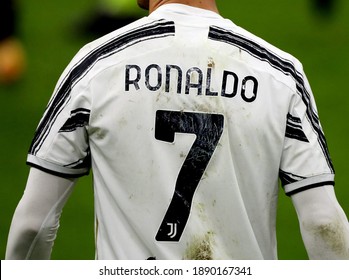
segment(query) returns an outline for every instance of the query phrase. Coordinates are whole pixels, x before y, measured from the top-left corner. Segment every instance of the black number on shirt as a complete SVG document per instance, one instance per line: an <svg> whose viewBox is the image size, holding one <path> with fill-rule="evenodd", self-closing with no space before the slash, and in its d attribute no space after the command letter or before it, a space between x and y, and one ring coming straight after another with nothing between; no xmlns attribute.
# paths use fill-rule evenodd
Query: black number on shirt
<svg viewBox="0 0 349 280"><path fill-rule="evenodd" d="M171 111L163 111L161 110L156 112L155 139L173 143L175 139L175 132L184 133L195 134L196 138L181 168L176 182L174 194L156 236L156 241L179 241L183 232L189 217L192 202L195 191L216 148L219 140L223 131L224 121L224 116L219 114L198 113Z"/></svg>

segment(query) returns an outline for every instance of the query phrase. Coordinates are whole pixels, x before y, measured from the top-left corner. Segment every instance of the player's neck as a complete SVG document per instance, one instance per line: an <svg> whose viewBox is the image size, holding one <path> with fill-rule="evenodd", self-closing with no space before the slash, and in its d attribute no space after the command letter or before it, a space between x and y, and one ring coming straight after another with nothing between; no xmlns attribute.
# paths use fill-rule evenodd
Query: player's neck
<svg viewBox="0 0 349 280"><path fill-rule="evenodd" d="M149 3L149 13L153 12L155 10L161 6L165 4L174 3L187 5L212 11L218 13L219 13L218 9L216 5L216 1L214 0L204 0L206 1L198 0L150 0Z"/></svg>

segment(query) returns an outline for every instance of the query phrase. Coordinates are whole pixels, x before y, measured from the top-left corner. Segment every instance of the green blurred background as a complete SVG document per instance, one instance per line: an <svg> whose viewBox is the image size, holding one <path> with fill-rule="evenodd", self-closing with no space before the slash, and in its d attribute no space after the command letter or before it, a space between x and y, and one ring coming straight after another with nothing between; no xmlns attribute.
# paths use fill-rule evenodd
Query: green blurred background
<svg viewBox="0 0 349 280"><path fill-rule="evenodd" d="M35 0L19 0L19 33L27 52L28 68L22 80L10 86L0 85L0 116L2 127L0 142L0 206L0 259L4 259L6 242L11 219L17 203L23 192L29 168L25 164L26 156L33 134L58 78L67 64L80 47L92 39L81 34L77 26L95 7L95 0L63 0L57 1ZM277 0L217 0L221 13L243 27L299 58L302 62L316 98L319 113L336 169L336 194L347 215L349 216L349 190L346 175L348 165L349 149L347 143L349 139L348 111L349 107L349 67L349 1L339 0L333 15L328 17L317 14L308 0L281 1ZM63 212L60 228L53 252L52 258L65 260L76 259L94 259L93 212L93 195L90 176L81 179ZM307 259L301 238L295 212L289 198L285 196L281 190L280 195L278 221L278 250L280 259Z"/></svg>

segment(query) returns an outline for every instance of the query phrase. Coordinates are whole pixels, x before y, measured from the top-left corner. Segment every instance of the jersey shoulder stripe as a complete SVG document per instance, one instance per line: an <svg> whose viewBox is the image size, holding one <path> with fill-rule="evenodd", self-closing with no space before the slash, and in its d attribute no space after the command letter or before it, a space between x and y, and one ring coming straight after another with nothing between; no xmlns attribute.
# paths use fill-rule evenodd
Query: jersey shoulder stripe
<svg viewBox="0 0 349 280"><path fill-rule="evenodd" d="M288 113L287 118L286 128L286 132L285 136L289 138L295 139L299 141L305 142L309 142L303 130L301 121L302 120L297 117L292 116L290 113Z"/></svg>
<svg viewBox="0 0 349 280"><path fill-rule="evenodd" d="M281 181L282 186L283 186L300 181L306 179L306 177L301 176L297 175L287 172L284 171L280 169L279 172L279 177Z"/></svg>
<svg viewBox="0 0 349 280"><path fill-rule="evenodd" d="M76 130L77 128L82 127L83 127L89 123L90 111L90 110L82 108L78 108L78 109L71 111L71 116L65 123L59 131L60 132L71 132Z"/></svg>
<svg viewBox="0 0 349 280"><path fill-rule="evenodd" d="M93 49L75 64L70 67L70 71L63 78L61 83L57 87L51 100L48 105L44 115L37 129L29 150L29 154L36 154L47 136L52 126L62 109L69 99L72 88L88 73L96 62L133 45L144 41L169 36L173 36L175 32L175 27L173 21L157 20L152 22L136 27L121 34L119 34L104 43L99 45Z"/></svg>
<svg viewBox="0 0 349 280"><path fill-rule="evenodd" d="M272 67L289 76L294 80L297 92L301 98L307 109L306 110L307 117L313 129L317 136L319 145L321 148L330 170L334 174L334 168L330 157L326 140L320 124L319 118L312 102L311 95L306 86L302 70L297 67L294 62L273 52L268 48L268 44L262 44L253 39L233 31L214 26L211 26L209 32L209 39L235 46L241 49L256 58L267 63ZM298 61L295 58L294 61Z"/></svg>

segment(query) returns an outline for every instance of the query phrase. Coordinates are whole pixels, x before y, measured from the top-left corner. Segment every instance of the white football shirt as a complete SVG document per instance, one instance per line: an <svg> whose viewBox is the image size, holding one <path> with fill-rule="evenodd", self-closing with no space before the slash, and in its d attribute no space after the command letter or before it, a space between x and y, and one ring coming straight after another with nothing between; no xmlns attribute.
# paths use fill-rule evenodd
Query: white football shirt
<svg viewBox="0 0 349 280"><path fill-rule="evenodd" d="M95 200L97 259L276 259L276 207L279 178L287 195L334 183L334 172L310 87L299 61L213 12L178 4L169 4L162 6L149 16L114 32L83 47L68 66L60 78L33 140L28 157L28 164L60 176L79 177L93 171Z"/></svg>

